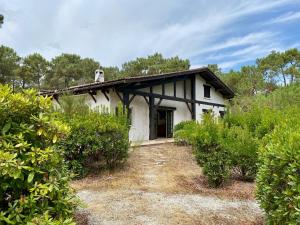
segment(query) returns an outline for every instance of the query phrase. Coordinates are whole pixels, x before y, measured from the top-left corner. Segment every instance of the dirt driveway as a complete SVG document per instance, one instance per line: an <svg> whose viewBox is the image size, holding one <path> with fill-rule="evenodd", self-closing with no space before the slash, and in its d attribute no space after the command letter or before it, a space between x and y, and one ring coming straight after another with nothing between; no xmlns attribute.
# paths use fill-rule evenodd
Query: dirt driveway
<svg viewBox="0 0 300 225"><path fill-rule="evenodd" d="M89 224L118 225L159 225L161 224L166 225L181 224L185 225L200 224L228 224L232 225L243 224L262 224L262 213L254 199L254 184L250 183L245 183L236 181L221 189L212 189L208 188L204 178L201 174L201 170L194 160L190 147L179 147L171 143L152 146L134 148L126 165L114 172L91 176L73 183L73 187L78 191L78 195L86 205L86 208L82 211L89 214Z"/></svg>

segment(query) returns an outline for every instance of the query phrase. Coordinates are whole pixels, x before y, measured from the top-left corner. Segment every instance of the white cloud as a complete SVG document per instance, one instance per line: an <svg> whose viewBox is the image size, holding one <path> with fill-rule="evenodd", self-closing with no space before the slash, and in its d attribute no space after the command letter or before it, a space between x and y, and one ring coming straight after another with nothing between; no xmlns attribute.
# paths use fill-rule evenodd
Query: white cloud
<svg viewBox="0 0 300 225"><path fill-rule="evenodd" d="M229 1L223 0L211 1L207 0L197 1L190 0L178 1L168 0L160 1L134 0L130 1L122 0L92 0L88 1L78 0L64 0L42 1L30 0L26 1L16 0L0 0L0 11L5 10L5 23L0 32L0 43L13 47L20 55L26 55L38 51L49 59L62 52L77 53L84 57L93 57L104 65L118 65L139 56L143 56L158 51L167 56L179 55L180 57L192 59L195 65L201 65L206 64L208 59L216 60L220 63L230 61L221 55L229 57L247 57L254 59L262 52L266 52L272 47L277 48L280 44L279 33L272 30L251 30L241 22L242 20L294 2L293 0L233 0ZM273 45L269 43L279 43Z"/></svg>
<svg viewBox="0 0 300 225"><path fill-rule="evenodd" d="M267 24L271 24L282 23L295 21L300 19L300 11L296 12L289 12L272 19L268 22L267 23Z"/></svg>

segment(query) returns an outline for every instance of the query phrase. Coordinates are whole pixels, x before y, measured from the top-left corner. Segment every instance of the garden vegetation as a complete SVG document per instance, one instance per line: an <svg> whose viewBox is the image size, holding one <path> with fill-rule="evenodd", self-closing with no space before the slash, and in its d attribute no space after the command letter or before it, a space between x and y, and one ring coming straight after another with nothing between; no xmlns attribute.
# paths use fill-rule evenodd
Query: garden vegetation
<svg viewBox="0 0 300 225"><path fill-rule="evenodd" d="M52 104L51 99L38 96L36 91L30 90L24 90L23 93L13 93L11 88L7 86L0 86L0 128L1 128L0 141L0 224L73 224L72 215L77 203L75 196L69 187L68 183L71 178L64 163L63 154L63 149L56 146L55 143L66 137L69 131L69 127L54 117L51 110Z"/></svg>
<svg viewBox="0 0 300 225"><path fill-rule="evenodd" d="M205 114L202 119L201 123L195 122L185 122L178 124L175 130L175 139L178 144L187 143L193 146L195 156L198 163L203 168L203 172L212 187L217 187L225 185L233 178L237 178L249 181L256 180L257 188L257 199L266 214L267 223L272 225L281 224L300 224L300 140L300 104L299 100L300 86L298 83L290 86L279 89L267 95L260 95L249 97L237 98L233 104L229 107L227 114L224 119L216 118L211 114Z"/></svg>
<svg viewBox="0 0 300 225"><path fill-rule="evenodd" d="M37 224L46 225L75 224L72 217L79 202L69 185L70 180L76 175L83 176L90 172L91 165L96 164L92 168L94 172L98 172L102 169L111 169L127 159L129 146L127 117L125 112L117 116L98 109L92 110L79 101L69 100L62 103L60 109L54 110L52 100L46 97L39 96L37 92L31 89L25 90L19 93L14 93L11 87L0 85L0 184L0 224Z"/></svg>
<svg viewBox="0 0 300 225"><path fill-rule="evenodd" d="M69 168L79 177L85 176L89 172L98 172L102 169L112 169L126 160L128 156L128 150L130 145L128 136L129 128L127 118L127 114L123 112L121 105L118 108L118 115L108 113L108 109L102 108L98 108L91 110L88 105L85 104L85 99L80 97L65 96L60 99L61 104L58 110L59 115L62 121L69 125L70 129L69 135L57 144L64 150L65 159Z"/></svg>

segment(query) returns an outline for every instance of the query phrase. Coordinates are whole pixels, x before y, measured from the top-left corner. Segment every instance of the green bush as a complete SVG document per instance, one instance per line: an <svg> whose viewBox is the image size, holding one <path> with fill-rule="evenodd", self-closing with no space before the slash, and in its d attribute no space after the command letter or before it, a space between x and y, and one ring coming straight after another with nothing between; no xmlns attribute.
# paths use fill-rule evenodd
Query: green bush
<svg viewBox="0 0 300 225"><path fill-rule="evenodd" d="M233 126L229 128L225 128L224 135L221 140L222 146L230 155L232 166L235 172L239 174L242 179L247 180L254 180L256 173L257 169L258 157L258 152L257 154L259 142L257 138L253 137L253 134L246 128L242 128L237 126Z"/></svg>
<svg viewBox="0 0 300 225"><path fill-rule="evenodd" d="M211 187L218 187L224 185L228 180L230 176L231 161L230 160L230 154L219 147L218 147L209 153L209 154L205 153L201 155L201 159L203 167L203 174L207 176L208 182ZM198 153L198 157L200 156Z"/></svg>
<svg viewBox="0 0 300 225"><path fill-rule="evenodd" d="M36 91L30 90L24 90L23 93L13 93L11 88L7 86L0 86L0 164L0 224L38 224L34 222L39 220L39 224L45 224L49 221L54 224L72 224L72 214L77 202L75 196L71 191L68 184L70 178L64 164L61 150L55 147L54 143L63 138L68 131L68 127L53 117L50 110L52 104L51 99L38 96Z"/></svg>
<svg viewBox="0 0 300 225"><path fill-rule="evenodd" d="M64 149L66 160L70 168L79 176L84 176L88 171L90 169L95 169L91 167L97 167L96 169L106 168L110 169L115 167L118 163L122 163L127 159L129 146L128 131L128 126L122 115L121 116L117 116L109 114L104 114L94 111L90 111L85 115L77 115L68 120L71 130L69 136L58 144Z"/></svg>
<svg viewBox="0 0 300 225"><path fill-rule="evenodd" d="M174 131L174 139L176 144L181 145L190 145L194 143L195 141L195 140L197 129L199 125L197 122L193 121L183 121L175 126Z"/></svg>
<svg viewBox="0 0 300 225"><path fill-rule="evenodd" d="M179 123L174 126L174 132L176 132L180 130L184 129L185 126L190 124L194 124L195 122L196 121L192 121L188 120L190 121L183 121Z"/></svg>
<svg viewBox="0 0 300 225"><path fill-rule="evenodd" d="M300 124L299 119L300 115L299 110L297 114L296 112L287 113L286 118L280 125L275 128L274 132L264 138L264 144L261 146L259 154L259 168L257 178L257 197L261 207L263 208L266 213L268 224L289 224L293 225L300 224Z"/></svg>
<svg viewBox="0 0 300 225"><path fill-rule="evenodd" d="M222 147L221 142L224 128L222 123L218 123L215 119L214 121L213 115L207 114L203 115L202 123L198 127L196 132L194 145L195 145L194 149L197 161L199 165L203 167L203 172L205 176L207 176L210 186L214 187L218 187L224 184L228 179L230 175L230 164L231 166L230 154Z"/></svg>

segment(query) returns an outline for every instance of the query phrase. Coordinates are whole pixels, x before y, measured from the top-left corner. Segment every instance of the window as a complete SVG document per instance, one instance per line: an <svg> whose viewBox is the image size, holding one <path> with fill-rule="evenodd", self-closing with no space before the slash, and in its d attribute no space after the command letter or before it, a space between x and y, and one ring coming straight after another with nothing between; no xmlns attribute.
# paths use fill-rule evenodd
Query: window
<svg viewBox="0 0 300 225"><path fill-rule="evenodd" d="M207 85L204 85L204 97L206 98L210 98L210 89L211 87Z"/></svg>
<svg viewBox="0 0 300 225"><path fill-rule="evenodd" d="M212 113L212 109L202 109L202 111L204 114L207 113Z"/></svg>
<svg viewBox="0 0 300 225"><path fill-rule="evenodd" d="M226 111L219 111L220 117L223 118L224 118L225 112Z"/></svg>

